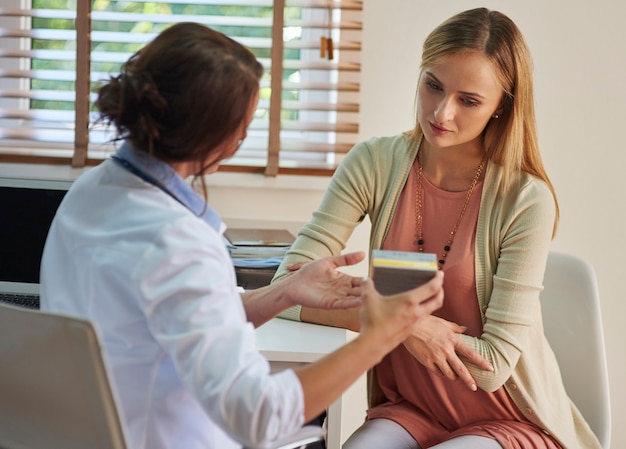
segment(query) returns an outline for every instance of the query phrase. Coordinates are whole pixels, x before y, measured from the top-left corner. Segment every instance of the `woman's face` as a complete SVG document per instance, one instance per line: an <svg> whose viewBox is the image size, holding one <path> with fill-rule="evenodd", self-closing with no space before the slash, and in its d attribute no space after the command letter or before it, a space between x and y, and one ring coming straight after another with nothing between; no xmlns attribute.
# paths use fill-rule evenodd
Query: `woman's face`
<svg viewBox="0 0 626 449"><path fill-rule="evenodd" d="M495 69L492 63L484 54L477 52L461 52L450 56L440 63L425 67L418 84L417 107L418 120L423 131L426 141L434 147L445 148L475 144L482 145L481 136L485 127L494 114L497 114L503 91L498 82Z"/></svg>

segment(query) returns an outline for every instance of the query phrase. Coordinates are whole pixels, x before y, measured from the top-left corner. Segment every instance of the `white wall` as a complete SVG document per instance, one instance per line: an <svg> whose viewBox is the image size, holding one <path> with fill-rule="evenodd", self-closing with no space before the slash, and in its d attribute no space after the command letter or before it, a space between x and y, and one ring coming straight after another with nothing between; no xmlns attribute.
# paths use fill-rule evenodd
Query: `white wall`
<svg viewBox="0 0 626 449"><path fill-rule="evenodd" d="M487 0L480 3L466 0L429 1L413 0L365 0L365 25L362 84L361 137L395 134L411 127L413 122L413 102L422 41L432 28L451 15L464 9L479 6L493 7L507 14L517 23L526 37L534 57L537 113L540 142L548 171L557 191L561 207L561 226L552 248L577 255L591 262L598 274L607 347L613 417L612 448L626 447L626 429L622 424L626 417L626 357L622 349L626 336L623 322L626 312L622 283L626 264L618 262L626 253L626 207L624 199L623 172L626 162L623 135L626 124L626 88L626 28L622 25L626 14L626 3L610 0L555 2L536 0L517 1ZM211 188L212 201L226 216L305 222L319 202L325 180L266 180L263 188L244 189L221 186ZM360 229L351 241L350 248L367 248L367 229ZM363 417L360 403L355 406L354 416L357 421ZM312 190L306 189L308 183L316 184Z"/></svg>

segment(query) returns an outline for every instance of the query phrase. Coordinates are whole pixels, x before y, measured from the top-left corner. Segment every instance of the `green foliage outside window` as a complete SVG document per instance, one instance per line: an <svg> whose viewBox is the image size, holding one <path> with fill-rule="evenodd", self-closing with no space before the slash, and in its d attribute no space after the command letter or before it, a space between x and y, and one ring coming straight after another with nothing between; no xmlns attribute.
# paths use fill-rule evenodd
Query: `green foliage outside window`
<svg viewBox="0 0 626 449"><path fill-rule="evenodd" d="M162 2L143 2L100 0L92 0L92 11L123 12L145 14L217 16L272 18L273 11L271 7L181 4ZM159 33L170 24L146 22L104 21L92 20L92 32L101 31L127 33ZM271 27L245 27L228 25L211 27L234 38L241 37L271 38L272 31ZM52 70L74 72L76 67L73 57L61 60L49 59L32 59L32 70ZM102 42L92 41L92 52L119 52L131 54L138 50L143 44L130 42ZM75 29L74 20L64 19L46 19L34 17L32 21L32 28L44 30L66 30L72 33ZM66 40L32 39L32 49L57 50L67 52L75 52L75 41L71 39ZM74 81L40 79L33 79L31 87L33 90L74 91ZM75 10L77 0L32 0L32 9L48 9ZM74 110L74 103L67 101L41 100L31 100L31 109ZM120 63L92 61L91 72L96 73L112 74L120 71ZM271 48L251 48L258 58L270 59ZM285 8L286 19L299 19L300 8ZM296 120L298 115L297 111L283 111L283 119ZM296 100L298 95L295 91L285 91L283 97L290 100ZM293 58L299 57L300 50L295 49L286 50L286 56ZM260 93L261 99L269 99L271 90L264 87ZM284 70L284 79L297 74L296 70ZM267 111L258 111L257 117L263 117Z"/></svg>

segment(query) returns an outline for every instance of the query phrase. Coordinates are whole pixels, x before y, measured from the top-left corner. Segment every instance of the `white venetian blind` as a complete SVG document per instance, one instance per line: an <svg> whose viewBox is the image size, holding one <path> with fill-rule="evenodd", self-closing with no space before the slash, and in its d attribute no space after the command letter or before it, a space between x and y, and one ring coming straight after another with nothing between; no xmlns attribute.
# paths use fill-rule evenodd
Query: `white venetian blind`
<svg viewBox="0 0 626 449"><path fill-rule="evenodd" d="M251 49L266 69L261 85L261 100L246 141L235 157L223 163L222 170L256 172L274 175L280 173L331 174L341 156L351 148L357 139L362 7L362 1L293 0L175 0L171 1L63 0L32 0L26 8L23 0L3 0L0 10L0 161L41 162L79 166L97 164L114 150L111 131L93 124L98 115L93 109L94 92L102 81L119 72L120 64L172 23L183 21L199 22L224 33Z"/></svg>

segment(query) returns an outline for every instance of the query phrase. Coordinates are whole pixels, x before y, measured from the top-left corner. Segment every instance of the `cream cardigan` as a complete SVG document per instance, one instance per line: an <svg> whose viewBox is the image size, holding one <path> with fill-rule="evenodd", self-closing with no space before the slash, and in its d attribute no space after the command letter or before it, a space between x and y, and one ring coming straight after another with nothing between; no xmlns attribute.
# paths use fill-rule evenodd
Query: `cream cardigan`
<svg viewBox="0 0 626 449"><path fill-rule="evenodd" d="M539 297L554 223L555 209L553 198L546 184L524 172L511 181L512 188L505 194L502 189L502 168L489 162L486 171L477 226L475 256L477 295L484 325L482 337L461 336L464 341L479 351L495 367L494 372L485 372L468 363L468 368L482 390L494 391L503 385L521 412L546 433L552 434L565 449L600 449L600 444L580 413L565 393L556 359L544 336ZM313 215L312 220L299 231L297 239L278 270L276 280L287 273L286 265L298 261L306 261L341 253L354 228L368 215L371 221L370 250L380 248L389 228L400 195L418 150L418 145L403 134L394 137L374 138L356 145L348 154L334 175L320 207ZM299 320L299 309L291 309L282 316ZM370 391L370 399L377 394Z"/></svg>

